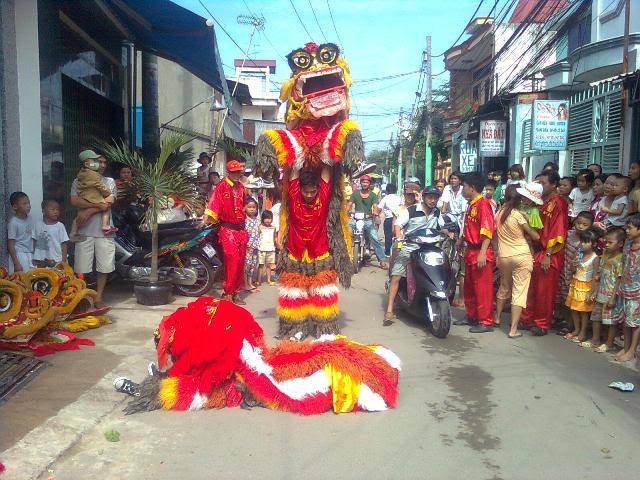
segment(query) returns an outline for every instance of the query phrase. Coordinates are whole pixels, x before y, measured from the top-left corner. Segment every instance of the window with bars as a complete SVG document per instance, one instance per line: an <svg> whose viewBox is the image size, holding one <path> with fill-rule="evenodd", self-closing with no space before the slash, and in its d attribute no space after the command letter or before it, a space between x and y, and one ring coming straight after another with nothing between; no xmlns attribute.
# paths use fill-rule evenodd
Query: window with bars
<svg viewBox="0 0 640 480"><path fill-rule="evenodd" d="M612 82L605 82L575 95L571 99L568 132L568 144L570 168L574 173L592 163L600 164L606 173L621 171L620 147L621 123L622 106L621 101L621 86Z"/></svg>

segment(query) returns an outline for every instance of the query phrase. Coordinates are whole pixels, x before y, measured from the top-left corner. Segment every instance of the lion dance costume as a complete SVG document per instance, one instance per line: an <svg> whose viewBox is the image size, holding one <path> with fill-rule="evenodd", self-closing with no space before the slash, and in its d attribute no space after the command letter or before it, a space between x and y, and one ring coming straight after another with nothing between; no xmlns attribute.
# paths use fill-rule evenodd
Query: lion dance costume
<svg viewBox="0 0 640 480"><path fill-rule="evenodd" d="M49 354L62 350L78 349L78 345L94 345L91 340L76 337L74 333L98 327L111 321L103 314L108 309L96 310L93 306L96 295L95 291L87 288L84 281L76 277L71 267L66 264L59 264L54 268L37 268L24 272L17 272L9 276L4 268L0 268L0 349L29 351L37 356Z"/></svg>
<svg viewBox="0 0 640 480"><path fill-rule="evenodd" d="M379 411L395 407L398 393L397 386L400 361L392 351L380 345L363 345L340 336L326 335L313 342L282 341L272 350L265 345L262 329L248 311L228 301L210 297L203 297L181 308L162 320L156 333L158 364L162 369L171 364L165 373L157 372L143 381L137 388L134 398L125 409L126 413L156 410L196 410L240 406L256 406L308 415L331 411L338 413L356 411Z"/></svg>
<svg viewBox="0 0 640 480"><path fill-rule="evenodd" d="M259 137L256 149L255 174L276 178L282 173L282 198L280 214L280 239L282 246L278 260L280 289L278 303L279 328L281 336L334 334L339 332L338 315L339 311L337 280L348 289L353 271L351 244L344 191L345 177L355 171L364 158L362 138L355 122L348 119L349 104L348 91L351 81L348 65L336 45L307 43L304 48L294 50L287 57L293 75L281 86L280 99L287 102L286 130L268 130ZM311 170L319 174L325 167L331 170L330 183L320 179L317 198L310 204L303 201L297 176L302 170Z"/></svg>

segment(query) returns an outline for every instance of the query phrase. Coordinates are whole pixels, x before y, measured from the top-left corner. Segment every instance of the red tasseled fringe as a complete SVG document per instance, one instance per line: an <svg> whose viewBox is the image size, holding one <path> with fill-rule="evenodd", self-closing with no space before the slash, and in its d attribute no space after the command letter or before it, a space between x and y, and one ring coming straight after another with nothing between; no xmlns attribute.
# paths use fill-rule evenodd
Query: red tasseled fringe
<svg viewBox="0 0 640 480"><path fill-rule="evenodd" d="M328 297L314 296L310 296L306 298L292 298L285 296L279 296L278 303L279 306L285 308L296 308L308 305L314 305L320 307L332 306L338 304L338 295L336 294Z"/></svg>
<svg viewBox="0 0 640 480"><path fill-rule="evenodd" d="M333 270L325 270L314 275L307 275L299 273L288 272L284 272L280 275L279 282L282 286L290 288L296 288L307 289L311 287L318 287L337 283L337 273Z"/></svg>
<svg viewBox="0 0 640 480"><path fill-rule="evenodd" d="M329 156L333 159L335 159L336 155L337 144L340 133L341 127L339 124L334 130L332 133L331 137L329 138L329 142L328 146Z"/></svg>
<svg viewBox="0 0 640 480"><path fill-rule="evenodd" d="M295 151L289 137L284 130L276 130L282 141L284 146L287 153L286 166L290 166L294 163L295 159Z"/></svg>
<svg viewBox="0 0 640 480"><path fill-rule="evenodd" d="M365 346L351 343L344 340L338 340L331 342L304 343L284 341L275 348L265 353L265 360L273 366L273 375L276 380L280 381L309 375L330 363L337 369L349 374L354 380L367 384L373 391L381 395L390 407L395 406L398 392L397 388L398 372L393 368L381 357Z"/></svg>
<svg viewBox="0 0 640 480"><path fill-rule="evenodd" d="M319 393L308 396L300 400L296 400L287 396L275 387L268 378L251 370L244 366L239 370L245 383L256 399L260 401L270 408L276 410L280 410L298 413L304 415L310 415L322 413L331 410L333 405L333 400L332 393L330 389L325 393Z"/></svg>

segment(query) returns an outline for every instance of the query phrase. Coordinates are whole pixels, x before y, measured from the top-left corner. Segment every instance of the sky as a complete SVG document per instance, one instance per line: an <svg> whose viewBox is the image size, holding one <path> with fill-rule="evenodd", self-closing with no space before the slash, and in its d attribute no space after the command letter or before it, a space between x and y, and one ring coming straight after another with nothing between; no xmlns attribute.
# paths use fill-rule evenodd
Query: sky
<svg viewBox="0 0 640 480"><path fill-rule="evenodd" d="M328 0L227 0L201 0L213 15L245 51L253 27L237 23L237 16L253 14L265 16L265 29L255 35L249 53L252 59L277 59L276 80L280 81L290 76L290 70L284 58L286 54L312 40L318 43L331 42L339 45L348 61L354 83L350 89L351 103L351 116L360 124L367 152L377 148L386 149L391 134L398 131L398 112L403 108L410 111L415 100L419 77L418 73L387 80L358 83L363 80L420 70L426 35L432 36L432 55L440 54L452 46L468 22L480 0ZM216 24L215 28L226 77L233 78L233 59L243 57L243 53ZM198 0L172 0L205 18L211 18ZM436 74L444 71L443 56L433 59L432 72ZM494 2L484 1L478 15L487 14ZM448 74L434 77L434 88L448 80ZM337 32L334 28L327 4L331 7ZM300 22L293 8L292 2L300 16Z"/></svg>

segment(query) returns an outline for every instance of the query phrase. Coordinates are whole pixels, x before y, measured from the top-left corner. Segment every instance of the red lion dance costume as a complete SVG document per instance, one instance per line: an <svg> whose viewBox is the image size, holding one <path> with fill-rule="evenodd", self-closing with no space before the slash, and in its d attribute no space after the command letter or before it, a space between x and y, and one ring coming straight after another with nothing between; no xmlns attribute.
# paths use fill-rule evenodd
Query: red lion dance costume
<svg viewBox="0 0 640 480"><path fill-rule="evenodd" d="M337 413L356 411L379 411L395 407L398 393L397 386L400 361L392 351L380 345L363 345L340 336L326 335L313 342L282 341L272 350L265 345L262 330L249 312L231 302L210 297L202 297L162 319L156 334L158 364L161 369L171 364L165 374L157 372L136 387L135 397L125 409L125 413L162 409L169 410L196 410L239 406L259 406L307 415L316 414L332 410Z"/></svg>
<svg viewBox="0 0 640 480"><path fill-rule="evenodd" d="M317 337L323 334L339 332L338 280L345 288L349 287L353 269L350 233L343 189L345 177L355 171L364 158L362 138L355 122L348 119L349 104L348 91L351 81L348 65L336 45L307 43L304 48L295 50L286 57L293 72L291 78L283 83L279 98L287 101L287 130L270 130L263 133L257 142L255 174L277 178L281 169L283 174L280 222L280 239L283 246L278 259L280 290L278 303L279 333L283 336L312 334ZM305 170L316 172L330 171L330 180L319 179L317 198L311 203L303 201L300 183L297 177Z"/></svg>

